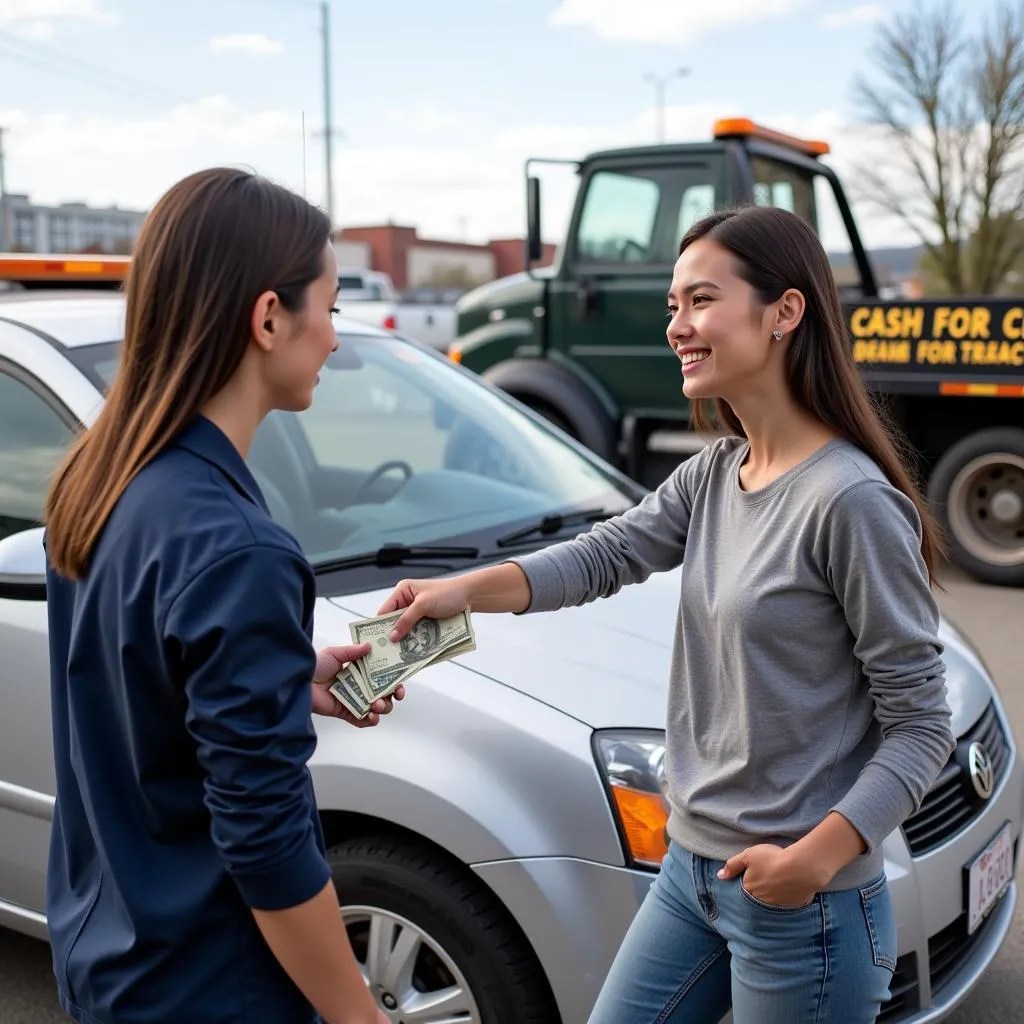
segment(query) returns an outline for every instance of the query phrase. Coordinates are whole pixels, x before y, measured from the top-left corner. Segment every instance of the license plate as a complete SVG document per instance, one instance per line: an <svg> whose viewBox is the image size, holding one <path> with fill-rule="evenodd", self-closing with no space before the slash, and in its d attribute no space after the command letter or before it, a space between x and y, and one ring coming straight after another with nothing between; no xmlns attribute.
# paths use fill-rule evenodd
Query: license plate
<svg viewBox="0 0 1024 1024"><path fill-rule="evenodd" d="M972 934L982 922L989 911L1005 891L1013 877L1013 847L1010 824L1006 823L981 854L968 865L968 934Z"/></svg>

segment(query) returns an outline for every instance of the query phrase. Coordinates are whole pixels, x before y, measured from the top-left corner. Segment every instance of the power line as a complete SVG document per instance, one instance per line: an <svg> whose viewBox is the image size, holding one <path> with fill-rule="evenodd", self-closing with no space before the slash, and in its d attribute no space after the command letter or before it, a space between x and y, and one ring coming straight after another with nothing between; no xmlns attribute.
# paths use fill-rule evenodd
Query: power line
<svg viewBox="0 0 1024 1024"><path fill-rule="evenodd" d="M162 102L172 98L170 94L154 91L150 85L110 70L101 68L52 47L45 47L0 29L0 55L65 79L74 80L112 92L122 98L135 98L155 100Z"/></svg>

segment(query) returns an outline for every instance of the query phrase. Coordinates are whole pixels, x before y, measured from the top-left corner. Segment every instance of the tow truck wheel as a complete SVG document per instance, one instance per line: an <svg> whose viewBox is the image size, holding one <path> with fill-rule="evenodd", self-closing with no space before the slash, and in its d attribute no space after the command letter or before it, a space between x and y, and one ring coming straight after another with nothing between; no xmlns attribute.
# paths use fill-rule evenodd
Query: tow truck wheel
<svg viewBox="0 0 1024 1024"><path fill-rule="evenodd" d="M1024 430L1013 428L992 428L974 433L951 447L937 462L930 478L929 497L947 534L952 560L971 575L983 582L1011 586L1024 586Z"/></svg>
<svg viewBox="0 0 1024 1024"><path fill-rule="evenodd" d="M578 433L565 417L545 403L532 401L528 399L521 399L534 411L560 430L579 441Z"/></svg>

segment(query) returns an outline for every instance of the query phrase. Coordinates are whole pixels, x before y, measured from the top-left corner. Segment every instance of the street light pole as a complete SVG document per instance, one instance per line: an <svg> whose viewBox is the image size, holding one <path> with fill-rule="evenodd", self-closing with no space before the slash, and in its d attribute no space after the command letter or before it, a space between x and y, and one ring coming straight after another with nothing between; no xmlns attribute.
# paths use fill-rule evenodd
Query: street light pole
<svg viewBox="0 0 1024 1024"><path fill-rule="evenodd" d="M8 217L8 205L5 170L5 161L3 145L4 128L0 126L0 251L6 252L9 248Z"/></svg>
<svg viewBox="0 0 1024 1024"><path fill-rule="evenodd" d="M655 89L656 123L656 139L660 143L665 141L665 104L666 84L671 79L689 75L689 68L681 67L667 74L661 75L650 73L645 74L645 80L653 84Z"/></svg>
<svg viewBox="0 0 1024 1024"><path fill-rule="evenodd" d="M333 172L332 150L333 146L332 130L331 85L330 66L331 62L329 24L329 0L324 0L321 4L322 64L324 99L324 133L327 212L333 228L334 220Z"/></svg>

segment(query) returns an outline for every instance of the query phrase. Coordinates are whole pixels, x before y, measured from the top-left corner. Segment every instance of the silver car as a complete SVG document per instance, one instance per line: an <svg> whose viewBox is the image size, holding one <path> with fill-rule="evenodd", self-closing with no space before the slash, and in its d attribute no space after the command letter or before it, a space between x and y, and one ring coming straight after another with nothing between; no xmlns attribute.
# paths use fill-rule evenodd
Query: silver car
<svg viewBox="0 0 1024 1024"><path fill-rule="evenodd" d="M679 583L677 570L588 606L541 616L479 616L477 651L417 676L403 705L376 730L358 731L332 720L318 721L319 743L312 770L345 918L368 982L390 1020L404 1024L582 1024L664 851L665 803L661 792L667 673ZM274 414L261 426L249 460L275 516L297 535L317 572L316 642L346 642L351 619L373 614L399 577L460 571L561 540L638 501L643 491L536 416L427 348L363 325L337 321L342 344L324 371L313 407L301 414ZM117 363L124 305L115 295L27 297L0 303L0 547L0 924L45 939L44 881L54 793L48 689L46 615L39 519L48 476L78 427L93 419ZM965 639L944 623L949 693L959 745L919 812L885 841L886 866L899 925L899 961L882 1021L938 1021L970 991L1004 942L1017 899L1014 873L1024 801L1024 768L998 694L980 658Z"/></svg>

